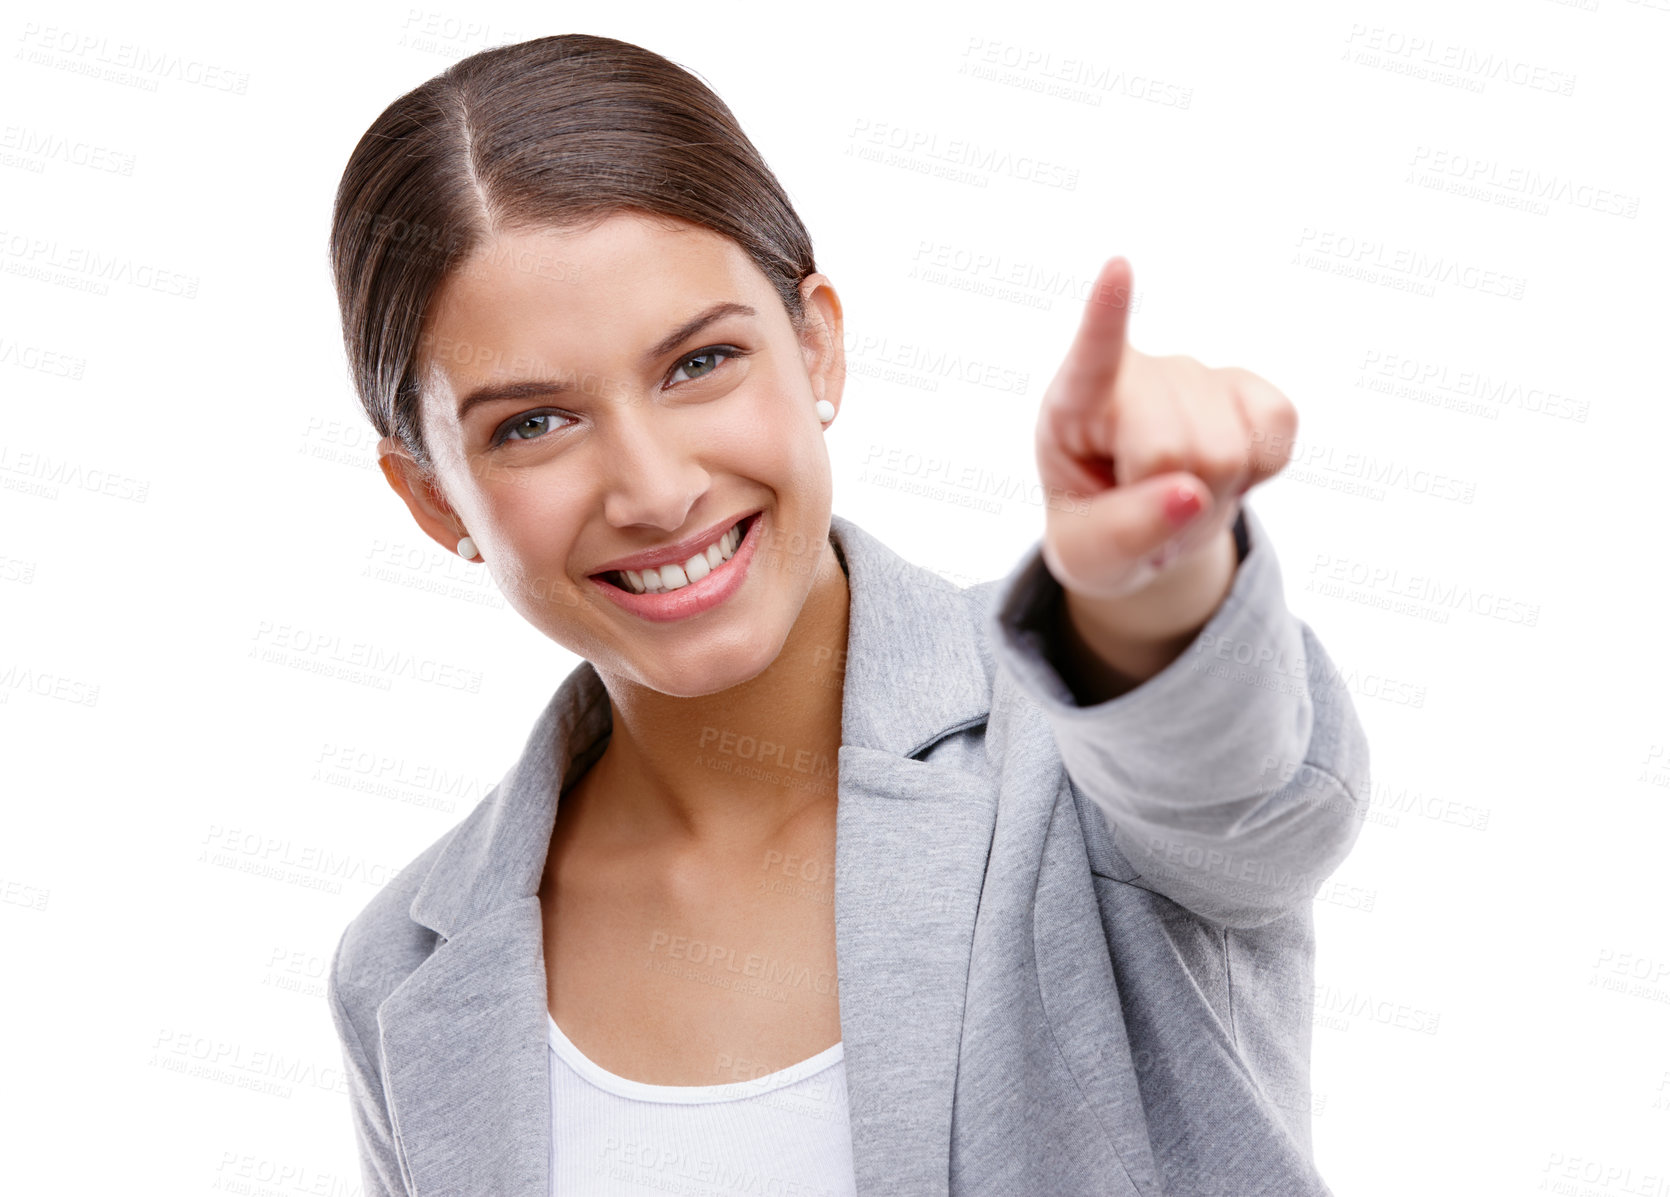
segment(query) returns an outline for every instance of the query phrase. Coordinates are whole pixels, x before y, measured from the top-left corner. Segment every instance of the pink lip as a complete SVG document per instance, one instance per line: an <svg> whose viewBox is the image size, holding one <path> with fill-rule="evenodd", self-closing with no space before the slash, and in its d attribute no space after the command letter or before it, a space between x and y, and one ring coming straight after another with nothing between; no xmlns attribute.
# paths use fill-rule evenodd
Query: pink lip
<svg viewBox="0 0 1670 1197"><path fill-rule="evenodd" d="M603 591L610 600L631 613L654 622L673 622L704 612L724 602L742 585L759 540L763 516L762 512L751 517L743 539L732 556L700 580L672 592L635 594L593 575L589 580Z"/></svg>
<svg viewBox="0 0 1670 1197"><path fill-rule="evenodd" d="M672 545L633 554L616 559L600 567L592 573L601 574L613 571L642 570L669 564L682 564L717 540L722 533L740 521L758 513L757 510L727 519Z"/></svg>

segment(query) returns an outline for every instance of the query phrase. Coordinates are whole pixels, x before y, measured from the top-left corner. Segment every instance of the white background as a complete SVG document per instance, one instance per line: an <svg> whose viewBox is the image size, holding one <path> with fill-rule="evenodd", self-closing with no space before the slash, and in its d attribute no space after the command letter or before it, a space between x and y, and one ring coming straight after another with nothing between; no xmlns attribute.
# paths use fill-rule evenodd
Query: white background
<svg viewBox="0 0 1670 1197"><path fill-rule="evenodd" d="M322 976L338 935L385 879L452 826L501 775L574 658L522 623L485 576L425 540L372 465L374 440L348 386L325 253L330 202L349 149L384 105L463 55L508 40L577 30L634 40L698 72L728 102L788 190L846 304L850 378L841 417L829 431L837 509L906 555L963 583L1003 574L1042 531L1042 509L1029 499L1032 418L1102 260L1123 253L1135 264L1134 345L1259 372L1295 401L1302 423L1294 464L1249 497L1272 533L1290 600L1340 665L1373 745L1373 811L1354 852L1319 899L1313 1118L1318 1165L1339 1194L1670 1193L1670 943L1663 876L1670 825L1670 703L1665 694L1660 477L1665 437L1667 2L952 6L931 19L902 4L98 6L60 2L7 6L0 228L0 715L6 767L0 869L6 1005L0 1190L18 1193L361 1192ZM378 688L308 669L368 649L480 674L477 694L386 671ZM936 176L962 141L1049 168L971 166L972 180ZM310 650L261 659L282 628ZM975 478L1004 480L1006 499L984 499Z"/></svg>

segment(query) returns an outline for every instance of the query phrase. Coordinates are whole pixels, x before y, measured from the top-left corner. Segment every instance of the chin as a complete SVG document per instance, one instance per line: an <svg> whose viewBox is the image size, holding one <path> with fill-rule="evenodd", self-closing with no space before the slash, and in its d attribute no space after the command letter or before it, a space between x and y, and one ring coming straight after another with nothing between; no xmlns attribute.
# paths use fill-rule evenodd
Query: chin
<svg viewBox="0 0 1670 1197"><path fill-rule="evenodd" d="M738 653L712 654L711 658L692 661L679 668L664 660L657 662L657 668L640 672L641 684L673 697L694 698L715 694L750 681L766 669L772 662L756 640Z"/></svg>

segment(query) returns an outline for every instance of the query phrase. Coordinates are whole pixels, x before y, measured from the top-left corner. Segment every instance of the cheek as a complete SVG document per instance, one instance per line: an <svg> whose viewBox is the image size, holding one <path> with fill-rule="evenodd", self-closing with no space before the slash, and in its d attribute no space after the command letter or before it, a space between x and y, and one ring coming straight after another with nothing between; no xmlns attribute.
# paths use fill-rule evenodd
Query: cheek
<svg viewBox="0 0 1670 1197"><path fill-rule="evenodd" d="M728 451L738 463L745 462L762 474L778 476L798 475L810 470L827 469L827 453L822 442L823 432L815 417L814 400L803 376L750 380L750 392L745 402L735 405L722 433Z"/></svg>
<svg viewBox="0 0 1670 1197"><path fill-rule="evenodd" d="M529 593L546 600L556 597L567 583L562 564L579 530L576 513L584 508L561 488L542 483L536 470L517 475L517 484L499 484L485 494L483 510L491 541L497 549L495 575L502 587Z"/></svg>

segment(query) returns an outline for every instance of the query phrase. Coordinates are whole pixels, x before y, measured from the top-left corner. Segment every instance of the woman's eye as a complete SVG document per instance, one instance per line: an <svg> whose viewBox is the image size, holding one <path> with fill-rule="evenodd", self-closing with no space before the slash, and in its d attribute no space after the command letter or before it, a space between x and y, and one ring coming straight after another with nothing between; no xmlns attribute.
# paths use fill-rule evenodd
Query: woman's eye
<svg viewBox="0 0 1670 1197"><path fill-rule="evenodd" d="M496 439L495 443L501 443L507 440L517 440L526 441L541 438L550 428L550 422L557 413L543 412L526 415L505 426Z"/></svg>
<svg viewBox="0 0 1670 1197"><path fill-rule="evenodd" d="M553 421L570 419L559 412L532 412L517 417L494 433L491 445L495 447L510 441L526 442L543 438L553 430L562 426ZM730 346L714 346L687 356L679 361L669 378L673 382L698 381L705 376L713 373L724 360L746 356L749 351Z"/></svg>
<svg viewBox="0 0 1670 1197"><path fill-rule="evenodd" d="M692 381L714 371L722 359L737 355L731 351L718 348L709 348L682 359L673 372L673 380L678 381L677 376L680 371L685 371L687 381ZM707 363L692 370L686 369L693 363Z"/></svg>

